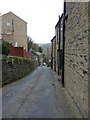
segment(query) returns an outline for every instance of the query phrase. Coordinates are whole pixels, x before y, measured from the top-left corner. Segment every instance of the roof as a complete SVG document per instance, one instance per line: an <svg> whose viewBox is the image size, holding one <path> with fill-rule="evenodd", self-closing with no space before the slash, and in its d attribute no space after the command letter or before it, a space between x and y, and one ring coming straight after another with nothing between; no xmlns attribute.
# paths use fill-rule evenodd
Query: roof
<svg viewBox="0 0 90 120"><path fill-rule="evenodd" d="M39 56L43 53L39 52L35 52L34 54L38 55Z"/></svg>
<svg viewBox="0 0 90 120"><path fill-rule="evenodd" d="M61 18L59 15L59 19L55 27L55 28L58 27L59 27L59 22L60 24L62 17L63 19L63 14L62 12Z"/></svg>
<svg viewBox="0 0 90 120"><path fill-rule="evenodd" d="M4 16L8 14L12 14L22 20L23 22L28 23L22 19L18 16L12 12L11 11L2 15L3 16Z"/></svg>
<svg viewBox="0 0 90 120"><path fill-rule="evenodd" d="M51 43L54 39L55 41L56 36L54 36L51 41Z"/></svg>

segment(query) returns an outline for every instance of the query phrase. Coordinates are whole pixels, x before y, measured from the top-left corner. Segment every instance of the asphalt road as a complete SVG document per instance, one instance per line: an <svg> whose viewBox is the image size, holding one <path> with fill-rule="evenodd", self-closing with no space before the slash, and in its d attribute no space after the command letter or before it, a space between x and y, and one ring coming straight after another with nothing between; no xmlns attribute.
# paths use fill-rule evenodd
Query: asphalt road
<svg viewBox="0 0 90 120"><path fill-rule="evenodd" d="M78 111L74 105L72 101L69 97L65 91L66 90L61 87L61 83L57 80L57 74L49 68L45 66L39 66L34 72L19 80L15 82L4 87L3 86L2 93L2 117L5 118L81 118L81 117Z"/></svg>

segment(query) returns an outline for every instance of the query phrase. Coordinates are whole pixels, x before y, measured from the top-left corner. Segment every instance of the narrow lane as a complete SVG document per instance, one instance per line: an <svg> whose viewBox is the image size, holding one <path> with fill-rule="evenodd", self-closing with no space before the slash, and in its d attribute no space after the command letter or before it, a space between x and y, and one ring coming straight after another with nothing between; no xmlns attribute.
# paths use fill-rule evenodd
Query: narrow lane
<svg viewBox="0 0 90 120"><path fill-rule="evenodd" d="M2 112L3 118L79 118L81 117L79 113L75 107L70 101L68 97L66 95L64 89L60 86L60 82L57 79L57 74L49 68L45 66L39 66L34 72L19 80L11 84L4 87L3 86L2 95Z"/></svg>

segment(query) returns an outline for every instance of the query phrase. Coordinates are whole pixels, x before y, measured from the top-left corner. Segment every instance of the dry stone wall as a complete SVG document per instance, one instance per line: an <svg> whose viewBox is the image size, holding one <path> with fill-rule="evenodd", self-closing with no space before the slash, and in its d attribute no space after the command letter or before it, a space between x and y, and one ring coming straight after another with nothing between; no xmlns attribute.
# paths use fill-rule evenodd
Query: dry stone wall
<svg viewBox="0 0 90 120"><path fill-rule="evenodd" d="M3 56L2 63L2 86L3 86L10 83L15 81L23 77L32 71L38 66L38 62L33 60L24 59L12 57Z"/></svg>

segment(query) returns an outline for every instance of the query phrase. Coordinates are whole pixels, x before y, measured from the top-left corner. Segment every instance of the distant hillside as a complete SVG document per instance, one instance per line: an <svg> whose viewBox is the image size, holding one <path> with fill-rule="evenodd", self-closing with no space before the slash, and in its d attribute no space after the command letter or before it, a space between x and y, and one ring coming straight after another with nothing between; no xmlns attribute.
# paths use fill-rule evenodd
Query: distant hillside
<svg viewBox="0 0 90 120"><path fill-rule="evenodd" d="M37 44L40 46L45 48L50 47L51 47L51 43L46 43L48 44Z"/></svg>
<svg viewBox="0 0 90 120"><path fill-rule="evenodd" d="M38 44L39 46L43 48L43 53L46 53L46 55L48 50L51 54L51 43L47 43L49 44Z"/></svg>

